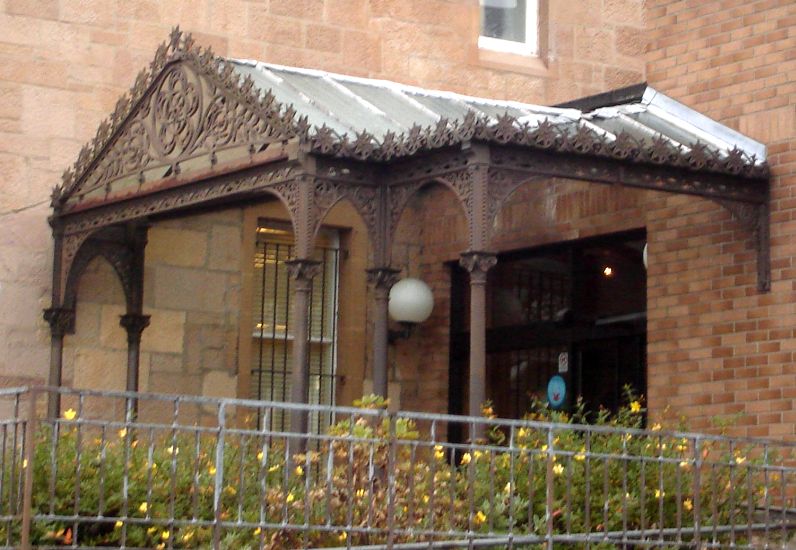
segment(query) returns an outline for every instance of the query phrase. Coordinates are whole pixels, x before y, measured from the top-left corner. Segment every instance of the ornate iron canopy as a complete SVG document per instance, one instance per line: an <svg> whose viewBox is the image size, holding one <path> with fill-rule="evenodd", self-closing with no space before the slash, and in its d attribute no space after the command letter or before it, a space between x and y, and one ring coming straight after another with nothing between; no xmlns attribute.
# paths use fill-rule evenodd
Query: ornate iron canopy
<svg viewBox="0 0 796 550"><path fill-rule="evenodd" d="M176 28L107 119L53 192L53 225L57 242L54 304L61 304L77 253L93 233L108 226L137 225L178 210L267 195L279 198L289 210L295 228L297 257L306 257L323 216L338 201L346 197L357 208L371 233L377 267L389 266L389 244L400 214L413 192L432 180L448 185L462 201L470 225L470 250L490 250L492 220L509 194L525 181L552 176L704 196L725 206L754 232L759 256L759 287L768 289L768 168L762 146L724 127L719 137L698 118L677 118L652 100L589 112L483 99L313 71L220 58Z"/></svg>

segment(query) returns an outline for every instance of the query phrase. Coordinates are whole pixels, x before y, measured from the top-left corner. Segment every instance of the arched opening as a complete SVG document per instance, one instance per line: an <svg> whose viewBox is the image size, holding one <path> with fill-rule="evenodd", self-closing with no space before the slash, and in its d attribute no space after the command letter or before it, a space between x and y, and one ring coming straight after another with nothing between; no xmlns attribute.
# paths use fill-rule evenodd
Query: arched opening
<svg viewBox="0 0 796 550"><path fill-rule="evenodd" d="M396 225L391 248L392 266L402 270L400 277L415 277L423 280L431 287L434 297L434 308L429 319L417 327L409 339L395 342L392 348L393 355L390 367L391 397L402 409L447 412L449 396L449 357L448 350L452 309L450 300L451 292L451 265L457 263L459 255L469 247L468 221L459 197L446 185L436 182L422 187L410 197Z"/></svg>
<svg viewBox="0 0 796 550"><path fill-rule="evenodd" d="M126 301L124 291L115 270L103 256L95 256L82 270L74 281L77 287L73 290L75 301L75 332L65 337L64 342L63 383L68 387L123 391L126 386L127 354L127 344L126 331L119 325L120 316L126 312Z"/></svg>
<svg viewBox="0 0 796 550"><path fill-rule="evenodd" d="M490 270L487 281L486 394L500 417L522 417L534 400L549 401L548 386L555 377L562 377L566 388L555 405L564 409L572 407L580 396L590 410L615 409L623 402L623 388L628 384L638 393L646 391L646 272L641 257L646 239L644 206L648 192L555 179L528 181L518 186L504 201L492 223L494 248L498 255L497 265ZM452 302L465 304L469 301L468 275L459 269L454 276ZM466 349L469 336L468 317L461 314L462 324L452 323L453 350ZM456 362L467 363L466 353L453 356L452 370L457 368Z"/></svg>

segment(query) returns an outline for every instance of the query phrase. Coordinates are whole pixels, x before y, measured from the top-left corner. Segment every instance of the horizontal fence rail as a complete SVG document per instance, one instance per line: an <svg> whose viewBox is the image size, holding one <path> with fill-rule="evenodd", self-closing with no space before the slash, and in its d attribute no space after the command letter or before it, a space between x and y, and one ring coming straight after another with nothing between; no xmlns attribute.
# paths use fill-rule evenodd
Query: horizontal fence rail
<svg viewBox="0 0 796 550"><path fill-rule="evenodd" d="M386 411L382 409L306 406L260 401L43 388L0 390L0 543L7 547L214 548L564 548L792 548L796 525L796 446L783 442L650 430ZM319 415L332 417L332 426L323 433L292 433L270 429L273 415ZM47 418L47 401L60 399L61 417ZM469 434L465 443L449 443L448 432Z"/></svg>

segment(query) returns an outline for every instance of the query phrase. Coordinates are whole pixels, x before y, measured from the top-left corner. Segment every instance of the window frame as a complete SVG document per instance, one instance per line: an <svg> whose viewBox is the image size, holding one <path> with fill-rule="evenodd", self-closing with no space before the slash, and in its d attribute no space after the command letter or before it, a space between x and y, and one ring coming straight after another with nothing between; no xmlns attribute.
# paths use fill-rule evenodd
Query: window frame
<svg viewBox="0 0 796 550"><path fill-rule="evenodd" d="M478 49L518 55L529 57L538 57L540 53L539 10L539 0L526 0L526 21L525 32L526 40L522 42L486 36L481 34L481 20L483 16L483 0L479 0L478 9L478 26L479 30L478 43Z"/></svg>

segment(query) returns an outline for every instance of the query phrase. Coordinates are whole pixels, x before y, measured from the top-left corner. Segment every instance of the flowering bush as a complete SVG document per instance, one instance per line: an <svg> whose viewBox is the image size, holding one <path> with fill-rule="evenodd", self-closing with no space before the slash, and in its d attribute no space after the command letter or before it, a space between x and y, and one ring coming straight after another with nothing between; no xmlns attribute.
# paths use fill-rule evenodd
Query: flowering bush
<svg viewBox="0 0 796 550"><path fill-rule="evenodd" d="M522 535L602 532L608 548L611 532L643 531L656 538L661 528L686 529L694 523L697 510L703 527L746 523L750 509L771 496L763 490L762 457L750 447L722 444L720 439L699 441L665 431L657 424L642 432L642 402L631 395L627 405L614 415L602 410L585 428L586 413L580 404L569 415L537 404L522 424L494 422L481 441L459 445L435 444L414 421L390 415L358 414L334 424L312 451L289 453L283 440L265 440L253 430L229 431L219 454L215 430L157 433L153 429L117 430L80 425L70 409L56 427L39 430L33 466L33 513L52 519L33 521L33 543L46 545L117 546L150 547L204 547L212 542L214 520L223 522L223 546L230 548L317 547L382 543L391 531L394 542L428 540L432 534L454 536L511 533ZM367 410L384 408L384 399L369 397L358 404ZM303 531L287 526L307 526Z"/></svg>

